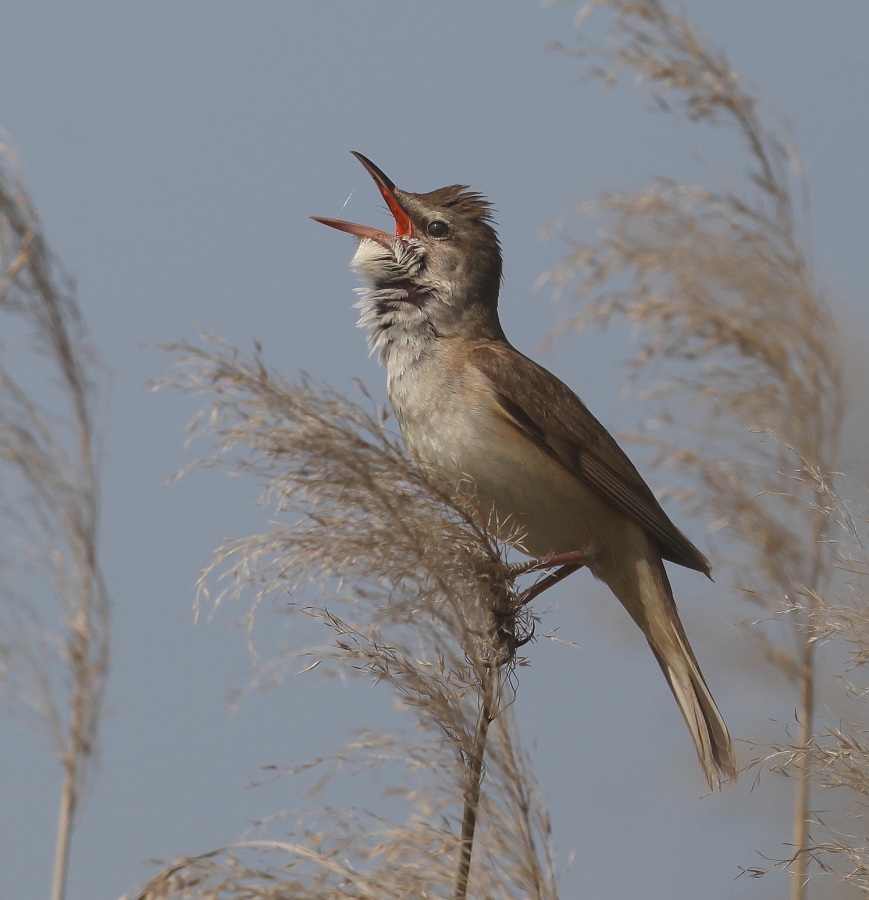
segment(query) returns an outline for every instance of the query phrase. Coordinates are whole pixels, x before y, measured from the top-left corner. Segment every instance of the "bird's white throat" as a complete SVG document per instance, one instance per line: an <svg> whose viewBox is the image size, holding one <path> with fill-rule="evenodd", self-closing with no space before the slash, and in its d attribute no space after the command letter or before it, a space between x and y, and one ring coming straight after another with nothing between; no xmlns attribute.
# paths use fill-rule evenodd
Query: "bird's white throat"
<svg viewBox="0 0 869 900"><path fill-rule="evenodd" d="M379 360L387 369L390 381L403 375L423 356L435 336L424 307L429 290L418 280L423 264L423 255L416 242L396 238L388 248L370 239L361 239L350 266L369 283L365 286L355 289L360 298L355 305L361 312L357 325L368 330L369 348L372 353L377 352Z"/></svg>

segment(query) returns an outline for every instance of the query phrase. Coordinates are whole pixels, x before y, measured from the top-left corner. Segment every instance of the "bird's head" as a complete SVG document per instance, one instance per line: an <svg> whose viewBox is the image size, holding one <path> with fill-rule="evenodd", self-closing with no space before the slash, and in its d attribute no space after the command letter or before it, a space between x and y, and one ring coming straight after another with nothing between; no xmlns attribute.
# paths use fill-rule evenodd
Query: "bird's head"
<svg viewBox="0 0 869 900"><path fill-rule="evenodd" d="M363 295L363 324L375 327L394 316L444 337L459 335L466 337L495 338L503 335L498 319L497 303L502 267L499 242L491 220L491 205L480 195L459 184L420 194L399 189L378 167L360 153L353 152L376 183L395 221L394 235L372 227L334 219L314 217L317 221L361 239L352 266L371 283Z"/></svg>

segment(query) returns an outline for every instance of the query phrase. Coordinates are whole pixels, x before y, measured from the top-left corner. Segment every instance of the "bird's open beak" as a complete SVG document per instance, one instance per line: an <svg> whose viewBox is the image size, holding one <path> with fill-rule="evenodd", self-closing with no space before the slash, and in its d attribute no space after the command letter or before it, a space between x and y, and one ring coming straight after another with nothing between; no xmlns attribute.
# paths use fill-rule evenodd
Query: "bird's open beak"
<svg viewBox="0 0 869 900"><path fill-rule="evenodd" d="M401 206L395 195L395 184L372 162L360 153L351 151L365 168L375 181L395 220L396 229L394 234L399 237L410 237L413 232L413 225L411 219ZM385 232L375 228L340 220L313 216L311 218L318 222L361 238L368 238L382 244L389 245L390 236Z"/></svg>

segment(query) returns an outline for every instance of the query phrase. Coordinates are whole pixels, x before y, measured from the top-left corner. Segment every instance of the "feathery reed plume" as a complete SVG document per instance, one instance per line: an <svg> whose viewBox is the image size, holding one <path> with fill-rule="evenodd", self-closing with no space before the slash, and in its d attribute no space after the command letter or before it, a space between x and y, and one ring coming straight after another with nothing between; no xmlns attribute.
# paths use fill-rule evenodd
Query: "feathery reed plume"
<svg viewBox="0 0 869 900"><path fill-rule="evenodd" d="M94 358L71 282L49 250L28 195L8 165L0 164L0 312L6 320L6 335L23 334L21 346L32 345L23 362L17 351L0 360L0 476L3 480L2 509L9 558L2 585L5 607L1 619L7 678L13 693L31 707L49 728L64 774L57 832L52 899L61 900L65 893L73 820L93 755L100 721L109 652L109 604L97 556L98 496L94 455ZM14 370L26 366L30 380L40 359L50 370L40 390L26 390ZM49 594L51 606L37 598Z"/></svg>
<svg viewBox="0 0 869 900"><path fill-rule="evenodd" d="M255 475L263 483L262 501L274 509L276 518L267 532L225 544L204 576L203 589L218 575L227 580L214 601L252 591L255 604L264 597L285 597L288 612L312 616L332 632L332 645L323 649L297 648L309 668L331 669L388 685L413 726L404 735L367 734L318 764L340 763L343 769L390 765L405 769L398 791L410 809L406 820L396 825L375 814L356 811L323 811L288 840L251 840L201 856L175 861L141 890L140 898L194 897L431 897L436 896L555 897L553 866L548 854L548 821L519 746L509 708L515 647L531 626L513 591L514 571L489 533L474 523L462 497L437 492L384 427L384 421L330 389L286 383L262 364L259 352L250 360L216 340L204 348L183 344L171 348L181 356L167 384L207 398L210 408L201 414L192 429L212 431L218 451L204 462ZM311 582L328 583L335 591L327 606L300 606L291 599L297 589ZM484 753L486 790L481 790Z"/></svg>
<svg viewBox="0 0 869 900"><path fill-rule="evenodd" d="M560 291L569 285L583 309L566 324L565 331L623 320L642 333L642 345L632 360L632 382L647 386L645 399L656 404L662 431L633 436L657 448L657 462L675 465L693 479L692 505L726 535L717 552L733 552L730 562L747 596L788 627L766 643L766 653L799 685L799 747L808 748L814 722L814 604L793 605L787 598L815 596L823 589L832 565L826 544L827 518L818 509L818 482L802 477L809 465L827 485L835 466L844 402L840 357L830 311L815 280L794 210L792 164L785 142L760 119L756 103L720 51L660 1L597 0L583 8L583 17L601 9L608 14L606 39L571 51L582 58L603 58L593 72L613 84L624 71L633 74L660 109L706 125L730 129L744 145L747 157L747 188L716 190L659 179L640 192L608 194L593 206L607 218L608 229L598 244L577 244L548 280ZM802 752L794 812L793 898L802 897L809 835L809 759Z"/></svg>
<svg viewBox="0 0 869 900"><path fill-rule="evenodd" d="M837 691L826 690L827 697L836 702L837 719L832 723L818 723L807 744L797 743L775 747L766 762L772 770L787 777L801 778L808 767L815 787L833 796L822 812L813 812L813 833L801 852L821 872L865 893L869 890L869 836L866 813L869 790L869 730L866 704L869 700L865 671L869 658L869 617L866 600L869 583L869 552L861 535L866 533L869 517L865 514L855 515L825 476L808 461L803 460L801 479L811 486L818 501L814 511L827 519L827 549L837 572L826 592L799 590L789 597L794 613L811 622L810 639L816 644L830 644L833 651L826 654L833 667L828 682ZM769 868L792 868L793 857L744 870L751 876L764 875Z"/></svg>

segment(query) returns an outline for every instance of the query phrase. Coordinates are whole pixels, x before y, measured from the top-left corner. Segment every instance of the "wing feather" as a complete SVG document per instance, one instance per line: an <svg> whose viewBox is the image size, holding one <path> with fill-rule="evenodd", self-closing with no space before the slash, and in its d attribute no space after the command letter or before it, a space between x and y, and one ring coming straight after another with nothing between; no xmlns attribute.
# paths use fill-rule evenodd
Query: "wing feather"
<svg viewBox="0 0 869 900"><path fill-rule="evenodd" d="M682 533L669 518L642 477L615 440L570 388L546 370L508 345L487 342L478 344L471 353L471 362L488 381L506 419L552 458L646 531L655 543L662 558L708 575L710 571L709 561Z"/></svg>

